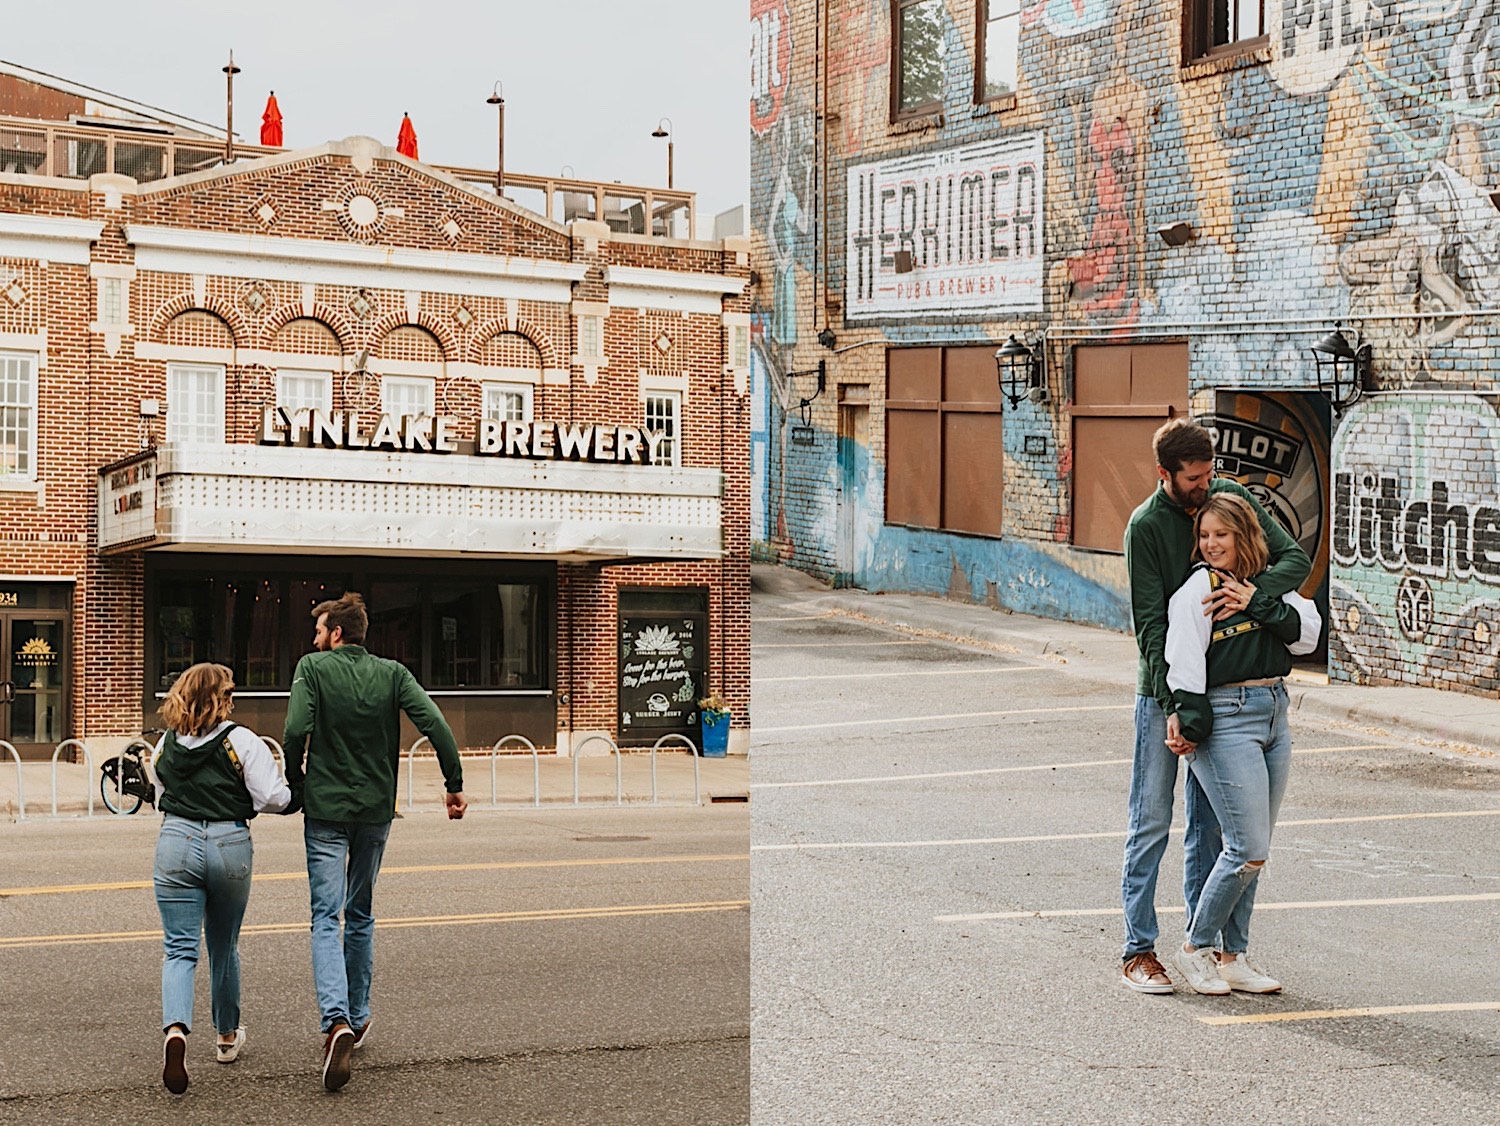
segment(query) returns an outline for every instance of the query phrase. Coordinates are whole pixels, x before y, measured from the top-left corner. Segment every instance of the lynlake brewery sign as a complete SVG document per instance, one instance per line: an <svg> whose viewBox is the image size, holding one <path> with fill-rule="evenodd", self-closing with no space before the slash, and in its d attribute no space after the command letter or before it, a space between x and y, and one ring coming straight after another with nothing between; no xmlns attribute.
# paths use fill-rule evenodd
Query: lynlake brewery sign
<svg viewBox="0 0 1500 1126"><path fill-rule="evenodd" d="M474 455L486 456L651 465L665 434L630 426L585 425L545 421L527 422L482 419L471 434L460 436L458 420L445 416L381 416L371 425L362 422L357 412L312 410L305 412L272 407L264 409L259 440L261 444L398 452L459 453L461 440L472 440Z"/></svg>

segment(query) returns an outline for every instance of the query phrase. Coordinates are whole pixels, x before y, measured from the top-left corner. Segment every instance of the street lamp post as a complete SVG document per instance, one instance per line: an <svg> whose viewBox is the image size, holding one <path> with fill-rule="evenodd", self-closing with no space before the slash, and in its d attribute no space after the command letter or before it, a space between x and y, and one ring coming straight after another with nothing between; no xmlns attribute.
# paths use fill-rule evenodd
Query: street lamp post
<svg viewBox="0 0 1500 1126"><path fill-rule="evenodd" d="M495 182L497 194L503 194L504 184L504 126L505 104L503 96L503 82L497 81L494 86L492 93L487 99L487 104L496 106L498 122L497 145L497 169Z"/></svg>
<svg viewBox="0 0 1500 1126"><path fill-rule="evenodd" d="M671 135L673 124L670 118L664 117L659 120L657 128L650 135L655 138L667 138L667 185L669 190L673 189L673 142Z"/></svg>
<svg viewBox="0 0 1500 1126"><path fill-rule="evenodd" d="M224 158L226 164L232 163L234 159L233 148L233 85L234 75L241 72L241 68L235 65L231 49L228 64L221 69L226 75L226 132Z"/></svg>

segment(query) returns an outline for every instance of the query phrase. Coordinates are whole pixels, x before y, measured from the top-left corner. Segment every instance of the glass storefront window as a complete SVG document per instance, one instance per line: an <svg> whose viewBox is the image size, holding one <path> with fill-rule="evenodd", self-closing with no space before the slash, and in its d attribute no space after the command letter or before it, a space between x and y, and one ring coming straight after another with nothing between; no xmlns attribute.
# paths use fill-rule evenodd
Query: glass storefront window
<svg viewBox="0 0 1500 1126"><path fill-rule="evenodd" d="M370 618L365 647L376 655L398 661L409 669L421 680L423 671L421 667L421 586L414 582L376 582L371 584L365 599Z"/></svg>
<svg viewBox="0 0 1500 1126"><path fill-rule="evenodd" d="M396 579L375 574L286 576L249 571L208 575L201 571L161 569L153 575L154 619L152 692L163 694L183 671L196 662L213 661L231 666L240 689L287 692L296 660L313 649L314 622L311 610L353 588L364 593L371 618L364 646L375 655L401 662L429 689L547 689L552 638L545 581L495 583L480 576L464 577L441 573Z"/></svg>
<svg viewBox="0 0 1500 1126"><path fill-rule="evenodd" d="M496 586L499 605L494 634L490 680L502 688L543 688L545 642L542 632L541 589L537 584L521 583L501 583Z"/></svg>

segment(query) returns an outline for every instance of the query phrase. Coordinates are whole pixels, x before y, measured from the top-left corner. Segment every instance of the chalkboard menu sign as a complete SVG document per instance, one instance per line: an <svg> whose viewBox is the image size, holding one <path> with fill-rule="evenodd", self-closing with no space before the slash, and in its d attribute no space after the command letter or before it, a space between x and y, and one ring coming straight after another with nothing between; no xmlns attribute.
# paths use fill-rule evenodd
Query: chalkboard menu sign
<svg viewBox="0 0 1500 1126"><path fill-rule="evenodd" d="M699 740L698 700L703 694L706 666L706 615L693 613L621 614L619 675L620 743L624 745L650 744L668 733L678 733Z"/></svg>

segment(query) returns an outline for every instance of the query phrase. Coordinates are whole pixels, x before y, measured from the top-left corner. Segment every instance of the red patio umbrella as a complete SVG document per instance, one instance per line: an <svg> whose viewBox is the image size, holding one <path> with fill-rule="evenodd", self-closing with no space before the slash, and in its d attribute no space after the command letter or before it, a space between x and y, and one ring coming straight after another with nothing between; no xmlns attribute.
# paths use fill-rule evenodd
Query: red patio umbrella
<svg viewBox="0 0 1500 1126"><path fill-rule="evenodd" d="M416 133L408 115L403 113L403 118L398 135L397 144L397 152L414 160L418 159L418 143Z"/></svg>
<svg viewBox="0 0 1500 1126"><path fill-rule="evenodd" d="M260 142L263 146L272 147L282 147L283 141L282 116L273 90L268 99L263 115L260 137Z"/></svg>

